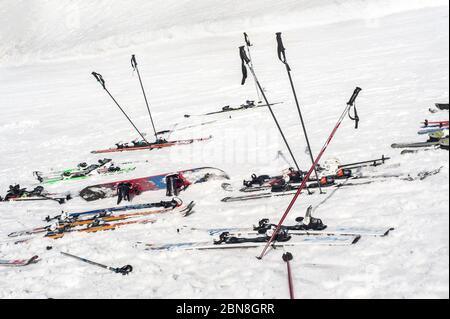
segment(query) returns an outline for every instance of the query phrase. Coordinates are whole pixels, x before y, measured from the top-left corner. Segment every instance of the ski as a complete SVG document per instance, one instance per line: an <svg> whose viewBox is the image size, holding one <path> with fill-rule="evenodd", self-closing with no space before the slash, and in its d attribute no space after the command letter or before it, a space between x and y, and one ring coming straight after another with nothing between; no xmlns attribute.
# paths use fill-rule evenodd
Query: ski
<svg viewBox="0 0 450 319"><path fill-rule="evenodd" d="M415 148L428 147L432 146L439 145L439 141L429 141L431 142L426 142L408 143L395 143L390 146L393 148Z"/></svg>
<svg viewBox="0 0 450 319"><path fill-rule="evenodd" d="M217 241L207 241L189 242L165 244L144 244L147 251L165 251L188 250L206 250L229 249L233 249L256 248L261 247L267 244L267 240L256 242L228 243L217 243ZM341 236L333 235L327 236L305 235L303 236L291 236L289 240L281 242L274 242L271 246L275 248L302 245L316 245L339 246L346 246L356 244L360 238L360 236ZM138 243L140 246L142 243Z"/></svg>
<svg viewBox="0 0 450 319"><path fill-rule="evenodd" d="M199 114L193 115L185 114L184 117L186 118L195 117L199 117L212 115L226 113L236 111L240 111L249 109L253 109L263 107L267 107L268 105L272 106L281 104L284 102L280 102L268 104L255 104L254 101L247 101L246 104L243 104L239 107L234 107L226 106L222 108L222 110L203 114Z"/></svg>
<svg viewBox="0 0 450 319"><path fill-rule="evenodd" d="M204 126L217 122L217 120L212 120L214 121L209 121L197 124L190 125L178 128L178 124L175 124L173 129L160 131L155 134L159 135L170 134L176 132L186 130L192 128Z"/></svg>
<svg viewBox="0 0 450 319"><path fill-rule="evenodd" d="M143 219L141 220L137 220L120 222L116 223L99 223L93 222L95 223L90 224L83 228L74 228L64 229L64 228L53 231L49 231L45 236L46 238L57 239L63 238L66 234L73 233L94 233L104 231L114 230L121 227L129 225L138 224L149 224L157 222L155 219Z"/></svg>
<svg viewBox="0 0 450 319"><path fill-rule="evenodd" d="M135 145L131 146L127 144L117 144L117 147L103 150L98 150L90 152L96 154L109 153L122 152L126 152L144 150L162 149L163 148L181 145L187 145L192 144L195 142L207 141L213 138L210 135L209 137L203 138L192 139L171 141L159 140L154 143L148 143L144 142L138 144L140 145Z"/></svg>
<svg viewBox="0 0 450 319"><path fill-rule="evenodd" d="M338 183L337 183L332 179L325 184L321 184L321 188L338 188L356 186L366 185L374 183L377 181L384 181L390 178L397 178L404 181L412 181L423 180L431 176L438 174L442 170L442 166L440 168L428 171L424 171L420 172L414 177L410 175L385 175L363 176L356 176L347 178ZM293 195L297 192L300 186L287 184L286 190L282 191L276 191L240 196L231 196L223 198L221 201L226 203L252 200L259 199ZM308 183L308 188L317 188L317 182ZM358 182L347 182L354 180Z"/></svg>
<svg viewBox="0 0 450 319"><path fill-rule="evenodd" d="M441 131L445 134L445 132L446 130L448 134L449 127L448 125L446 126L440 127L436 127L426 128L418 131L418 134L421 135L428 134Z"/></svg>
<svg viewBox="0 0 450 319"><path fill-rule="evenodd" d="M58 175L50 177L45 177L42 173L37 171L33 173L38 180L42 183L53 183L57 182L61 180L70 179L81 179L86 178L92 172L103 167L112 161L111 159L106 159L106 158L98 161L98 164L93 164L88 166L86 163L79 164L77 169L71 169L64 171Z"/></svg>
<svg viewBox="0 0 450 319"><path fill-rule="evenodd" d="M92 176L94 174L90 173L86 175L68 175L68 174L56 177L47 177L39 176L40 182L44 184L55 184L61 182L73 181L84 180ZM107 169L109 168L101 169L101 168L96 171L98 175L106 176L110 176L115 175L127 173L134 171L137 168L134 166L130 166L128 167L118 168ZM38 173L37 171L33 173Z"/></svg>
<svg viewBox="0 0 450 319"><path fill-rule="evenodd" d="M13 267L21 267L30 265L39 262L39 258L37 255L27 259L7 260L0 259L0 266Z"/></svg>
<svg viewBox="0 0 450 319"><path fill-rule="evenodd" d="M228 175L223 171L219 169L210 167L202 167L189 170L180 171L175 173L169 173L146 177L128 180L124 180L115 182L89 186L80 191L80 196L87 201L92 201L105 198L117 196L117 189L119 185L126 183L131 185L132 192L134 195L138 195L143 192L161 190L167 188L166 181L166 177L176 174L182 176L186 183L186 187L192 184L201 183L216 179L229 179Z"/></svg>

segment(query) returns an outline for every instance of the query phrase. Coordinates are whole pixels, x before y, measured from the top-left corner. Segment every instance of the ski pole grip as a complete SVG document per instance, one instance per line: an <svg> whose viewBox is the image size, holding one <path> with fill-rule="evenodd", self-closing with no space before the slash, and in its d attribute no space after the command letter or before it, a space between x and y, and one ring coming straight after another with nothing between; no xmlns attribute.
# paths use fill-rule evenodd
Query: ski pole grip
<svg viewBox="0 0 450 319"><path fill-rule="evenodd" d="M354 92L352 96L347 104L348 105L353 105L360 92L362 89L358 87L357 87Z"/></svg>
<svg viewBox="0 0 450 319"><path fill-rule="evenodd" d="M289 252L288 252L284 254L283 255L282 257L285 262L288 262L293 260L293 255Z"/></svg>
<svg viewBox="0 0 450 319"><path fill-rule="evenodd" d="M134 54L133 53L131 60L131 65L133 69L136 69L137 65L137 62Z"/></svg>
<svg viewBox="0 0 450 319"><path fill-rule="evenodd" d="M106 89L105 85L105 81L102 76L101 74L94 72L92 72L92 74L97 81L101 84L104 89Z"/></svg>
<svg viewBox="0 0 450 319"><path fill-rule="evenodd" d="M247 55L245 50L245 46L241 46L240 48L239 46L241 60L245 63L247 64L251 61L250 60Z"/></svg>

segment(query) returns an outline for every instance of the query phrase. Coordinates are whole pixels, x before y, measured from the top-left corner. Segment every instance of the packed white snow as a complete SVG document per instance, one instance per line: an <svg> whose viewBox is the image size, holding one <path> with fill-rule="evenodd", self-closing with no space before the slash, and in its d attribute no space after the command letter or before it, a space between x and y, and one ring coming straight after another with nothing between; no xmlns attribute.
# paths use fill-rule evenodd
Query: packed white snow
<svg viewBox="0 0 450 319"><path fill-rule="evenodd" d="M94 162L103 157L89 152L139 137L91 74L92 70L103 74L108 89L150 139L152 132L138 80L129 63L132 53L136 55L158 131L218 120L211 124L172 133L170 140L214 136L206 142L160 150L106 155L118 162L149 160L125 177L139 177L209 165L227 171L235 188L252 174L277 174L293 164L267 108L186 119L183 114L199 114L219 110L225 105L237 106L257 96L251 78L241 87L241 70L238 47L244 44L242 32L247 32L253 44L252 55L255 69L270 102L285 102L273 107L302 169L308 170L310 161L284 66L277 59L275 32L282 32L314 155L320 150L357 85L363 89L356 103L361 121L359 130L346 118L323 158L337 158L344 163L390 156L390 162L365 172L369 174L399 174L416 176L419 172L441 168L441 172L422 181L406 181L396 178L383 179L368 185L327 190L326 195L301 196L286 221L290 224L312 204L315 216L331 226L390 226L396 229L384 238L363 237L356 245L343 247L303 246L288 249L293 253L294 284L297 298L449 298L449 152L435 149L405 156L390 147L391 143L424 141L427 137L417 135L422 120L448 120L448 112L430 114L427 109L438 102L448 103L449 79L449 1L301 0L268 1L207 0L97 1L36 1L0 0L0 192L3 196L11 183L31 188L38 185L31 172L72 167L81 162ZM161 216L155 224L125 226L114 231L91 234L71 234L60 240L38 238L21 245L11 244L8 233L42 225L44 216L115 206L115 198L89 203L78 197L61 206L54 202L0 203L0 259L28 258L39 254L40 263L21 268L0 268L0 298L289 298L283 250L272 251L261 261L255 258L262 250L150 252L134 247L135 242L164 243L210 239L206 233L187 229L252 225L266 217L276 224L291 200L290 196L236 203L222 203L220 199L231 194L220 187L222 180L193 186L181 195L184 201L196 200L195 214L185 218L172 214ZM116 267L131 263L135 271L126 277L59 255L62 250ZM111 176L56 184L47 189L52 192L70 192L75 194L85 186L126 178ZM168 200L163 190L136 196L134 203ZM290 163L276 156L281 149Z"/></svg>

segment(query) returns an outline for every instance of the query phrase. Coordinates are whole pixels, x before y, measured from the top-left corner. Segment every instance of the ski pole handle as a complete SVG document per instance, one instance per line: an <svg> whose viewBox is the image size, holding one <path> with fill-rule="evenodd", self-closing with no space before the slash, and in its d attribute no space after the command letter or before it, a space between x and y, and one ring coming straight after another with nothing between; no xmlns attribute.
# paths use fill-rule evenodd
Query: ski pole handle
<svg viewBox="0 0 450 319"><path fill-rule="evenodd" d="M94 72L92 72L92 74L97 81L101 84L104 89L106 89L105 82L105 81L102 76L101 74Z"/></svg>
<svg viewBox="0 0 450 319"><path fill-rule="evenodd" d="M241 60L245 63L247 64L250 63L250 60L247 55L245 50L245 46L241 46L240 48L239 46Z"/></svg>
<svg viewBox="0 0 450 319"><path fill-rule="evenodd" d="M134 70L135 70L137 66L137 62L134 54L133 53L131 60L131 65Z"/></svg>
<svg viewBox="0 0 450 319"><path fill-rule="evenodd" d="M131 272L133 271L133 267L131 265L127 265L120 268L115 268L113 271L116 273L120 273L125 276L126 275L127 275Z"/></svg>
<svg viewBox="0 0 450 319"><path fill-rule="evenodd" d="M348 105L353 105L360 92L362 89L358 87L357 87L354 92L352 96L347 104Z"/></svg>

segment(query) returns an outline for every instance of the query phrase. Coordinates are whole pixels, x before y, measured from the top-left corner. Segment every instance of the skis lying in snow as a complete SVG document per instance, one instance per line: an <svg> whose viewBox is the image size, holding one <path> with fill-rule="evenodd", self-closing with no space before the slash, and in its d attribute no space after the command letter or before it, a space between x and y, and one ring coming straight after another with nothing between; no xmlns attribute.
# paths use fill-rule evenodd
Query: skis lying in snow
<svg viewBox="0 0 450 319"><path fill-rule="evenodd" d="M421 123L424 125L420 127L422 128L439 127L443 127L447 126L447 127L449 126L449 122L448 120L442 121L433 121L425 120L425 121Z"/></svg>
<svg viewBox="0 0 450 319"><path fill-rule="evenodd" d="M332 235L347 236L365 236L384 237L388 235L388 234L395 229L391 227L359 227L345 226L329 227L329 226L324 230L289 230L289 235L323 235L328 236ZM193 230L202 230L206 231L209 235L214 236L219 235L224 232L227 232L233 234L245 234L249 235L261 233L258 227L249 228L243 227L231 227L229 228L216 228L206 229L190 228Z"/></svg>
<svg viewBox="0 0 450 319"><path fill-rule="evenodd" d="M0 266L15 267L21 267L37 263L39 261L38 256L34 256L28 259L8 260L6 260L0 259Z"/></svg>
<svg viewBox="0 0 450 319"><path fill-rule="evenodd" d="M190 139L186 140L166 141L162 141L149 144L145 143L141 145L136 145L131 146L127 144L118 144L116 148L111 148L109 149L92 151L91 153L96 154L109 153L122 152L126 152L144 150L149 150L165 148L174 146L183 145L187 145L191 144L195 142L207 141L213 138L210 136L205 138Z"/></svg>
<svg viewBox="0 0 450 319"><path fill-rule="evenodd" d="M420 172L414 177L410 175L386 175L364 176L357 176L348 178L339 183L332 182L328 184L321 184L321 188L339 188L351 186L358 186L370 184L374 183L377 181L385 181L390 178L397 178L401 180L408 181L424 180L426 178L437 174L441 171L443 167L433 170ZM269 192L239 196L232 196L226 197L221 200L223 202L234 202L251 200L284 196L294 195L298 189L298 184L287 184L286 190L282 191L273 192ZM308 185L308 188L318 188L317 182L315 182ZM357 181L356 183L348 182L349 180L353 180Z"/></svg>
<svg viewBox="0 0 450 319"><path fill-rule="evenodd" d="M204 250L227 249L232 249L255 248L265 246L269 237L263 236L265 237L255 237L251 238L233 237L231 238L237 238L236 242L218 241L211 240L207 241L190 242L166 244L144 244L145 250L152 251L163 251L186 250ZM332 235L328 236L318 235L306 235L302 236L291 236L283 242L279 241L276 242L271 246L275 248L302 245L317 245L340 246L344 246L356 244L360 238L360 236L344 236ZM140 246L142 243L138 243Z"/></svg>
<svg viewBox="0 0 450 319"><path fill-rule="evenodd" d="M114 230L120 227L128 225L137 224L145 224L154 223L157 221L154 219L140 219L142 220L137 220L121 222L113 223L107 223L95 221L85 227L81 228L66 228L58 229L54 231L48 231L45 237L53 239L58 239L63 238L66 234L82 232L83 233L94 233L102 231Z"/></svg>
<svg viewBox="0 0 450 319"><path fill-rule="evenodd" d="M221 111L217 111L203 114L191 115L188 114L184 115L185 118L196 117L206 116L224 113L236 111L240 111L249 109L253 109L261 107L266 107L269 105L265 104L255 104L254 101L247 101L247 103L242 105L239 107L233 107L227 106L223 107ZM270 106L279 105L277 104L281 104L284 102L276 102L278 103L274 103L270 104Z"/></svg>
<svg viewBox="0 0 450 319"><path fill-rule="evenodd" d="M81 218L87 215L76 215L76 217L69 217L59 220L55 224L14 232L9 234L8 237L17 237L28 236L43 233L47 233L46 237L55 238L61 238L56 235L74 231L93 232L111 229L125 225L136 223L147 223L149 220L138 220L130 222L112 224L110 223L144 217L152 215L156 215L173 212L179 212L184 218L191 214L196 203L192 202L189 205L181 206L181 204L177 206L163 208L155 210L121 214L119 215L113 215L109 212L99 213L92 217L86 218ZM83 228L77 228L77 227L86 226Z"/></svg>
<svg viewBox="0 0 450 319"><path fill-rule="evenodd" d="M86 178L92 172L106 165L112 161L111 159L106 159L106 158L98 161L98 164L93 164L88 166L86 163L79 164L77 169L71 169L65 170L61 172L47 173L47 174L37 171L33 172L33 175L37 178L39 182L44 183L54 183L62 180L69 179L81 179Z"/></svg>

